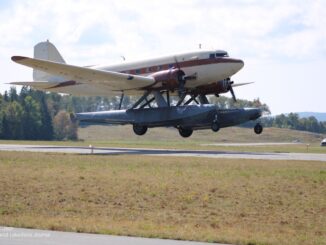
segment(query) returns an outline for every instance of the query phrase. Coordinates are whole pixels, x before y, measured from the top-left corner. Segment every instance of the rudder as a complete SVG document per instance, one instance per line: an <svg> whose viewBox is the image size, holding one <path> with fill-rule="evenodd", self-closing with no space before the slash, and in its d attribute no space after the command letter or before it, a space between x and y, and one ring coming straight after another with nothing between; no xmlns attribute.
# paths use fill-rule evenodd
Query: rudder
<svg viewBox="0 0 326 245"><path fill-rule="evenodd" d="M34 58L39 59L57 62L60 63L66 63L65 61L57 49L52 43L47 40L46 42L41 42L35 45L34 48ZM33 80L36 81L53 81L53 82L63 79L61 78L53 75L34 69L33 70Z"/></svg>

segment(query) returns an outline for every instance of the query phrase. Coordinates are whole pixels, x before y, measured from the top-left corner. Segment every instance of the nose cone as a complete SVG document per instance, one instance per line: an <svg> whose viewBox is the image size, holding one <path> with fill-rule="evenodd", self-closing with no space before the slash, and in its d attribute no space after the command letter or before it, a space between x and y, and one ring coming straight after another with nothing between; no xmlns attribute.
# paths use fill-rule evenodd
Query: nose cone
<svg viewBox="0 0 326 245"><path fill-rule="evenodd" d="M250 121L251 120L255 120L261 117L262 115L262 110L258 108L247 108L244 110L248 113Z"/></svg>
<svg viewBox="0 0 326 245"><path fill-rule="evenodd" d="M240 70L244 67L244 63L243 60L238 59L234 59L234 68L236 71L236 72Z"/></svg>
<svg viewBox="0 0 326 245"><path fill-rule="evenodd" d="M239 59L238 62L239 70L243 68L244 66L244 61Z"/></svg>
<svg viewBox="0 0 326 245"><path fill-rule="evenodd" d="M231 75L235 74L236 73L244 67L244 62L240 59L229 59L229 66Z"/></svg>

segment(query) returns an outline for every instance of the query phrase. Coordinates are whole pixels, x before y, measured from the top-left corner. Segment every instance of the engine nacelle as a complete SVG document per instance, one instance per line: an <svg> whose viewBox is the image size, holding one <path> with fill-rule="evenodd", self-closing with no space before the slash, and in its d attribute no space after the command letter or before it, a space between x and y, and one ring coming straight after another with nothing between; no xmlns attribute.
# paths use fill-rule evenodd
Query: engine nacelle
<svg viewBox="0 0 326 245"><path fill-rule="evenodd" d="M230 85L231 87L230 81L226 80L222 80L215 83L210 84L197 87L193 92L196 94L204 94L202 95L215 94L225 93L229 91L230 91Z"/></svg>
<svg viewBox="0 0 326 245"><path fill-rule="evenodd" d="M153 73L151 75L155 80L157 83L161 83L163 88L165 88L169 90L173 90L178 88L181 81L182 83L183 79L183 77L185 74L183 71L175 68L174 68L173 69L165 70Z"/></svg>

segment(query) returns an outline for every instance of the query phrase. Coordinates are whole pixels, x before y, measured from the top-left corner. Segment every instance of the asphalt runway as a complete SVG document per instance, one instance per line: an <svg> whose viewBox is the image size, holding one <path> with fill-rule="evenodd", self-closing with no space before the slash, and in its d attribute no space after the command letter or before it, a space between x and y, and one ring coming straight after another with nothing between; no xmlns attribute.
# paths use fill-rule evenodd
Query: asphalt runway
<svg viewBox="0 0 326 245"><path fill-rule="evenodd" d="M71 245L75 244L84 245L105 245L109 244L120 245L130 245L128 244L138 245L204 245L213 244L211 243L205 243L197 242L156 239L143 238L131 237L120 236L104 235L81 233L66 232L52 231L32 229L28 229L7 227L0 227L0 244L13 245L36 245L34 244L43 245Z"/></svg>
<svg viewBox="0 0 326 245"><path fill-rule="evenodd" d="M293 145L304 145L304 143L296 142L266 142L262 143L218 143L204 144L201 145L205 146L276 146Z"/></svg>
<svg viewBox="0 0 326 245"><path fill-rule="evenodd" d="M326 154L302 153L274 153L252 152L241 152L221 151L189 150L152 149L136 148L126 148L104 147L88 147L66 146L37 145L22 145L4 144L0 144L0 151L18 151L41 152L51 152L64 153L85 154L108 155L143 155L166 156L191 157L223 158L236 159L251 159L274 160L294 160L317 161L322 161L326 162Z"/></svg>

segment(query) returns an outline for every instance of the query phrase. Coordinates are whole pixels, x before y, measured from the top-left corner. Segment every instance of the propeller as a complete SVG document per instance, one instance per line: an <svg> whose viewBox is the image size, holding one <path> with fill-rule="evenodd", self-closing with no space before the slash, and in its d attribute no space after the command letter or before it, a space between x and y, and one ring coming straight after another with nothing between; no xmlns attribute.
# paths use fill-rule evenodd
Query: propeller
<svg viewBox="0 0 326 245"><path fill-rule="evenodd" d="M229 90L231 94L234 101L235 102L237 102L234 91L232 85L232 84L235 82L231 81L229 86Z"/></svg>
<svg viewBox="0 0 326 245"><path fill-rule="evenodd" d="M249 82L245 83L240 83L234 84L233 82L232 87L237 87L246 85L254 83L255 82Z"/></svg>
<svg viewBox="0 0 326 245"><path fill-rule="evenodd" d="M186 82L186 80L185 73L181 70L180 65L175 55L174 60L175 58L175 63L176 67L178 70L178 80L179 84L178 89L178 94L180 98L184 96L186 92L184 87Z"/></svg>
<svg viewBox="0 0 326 245"><path fill-rule="evenodd" d="M234 101L234 102L238 102L237 101L233 88L234 87L244 86L245 85L252 84L253 82L244 83L240 83L234 84L234 81L230 81L230 78L227 79L228 85L228 89L230 92Z"/></svg>

